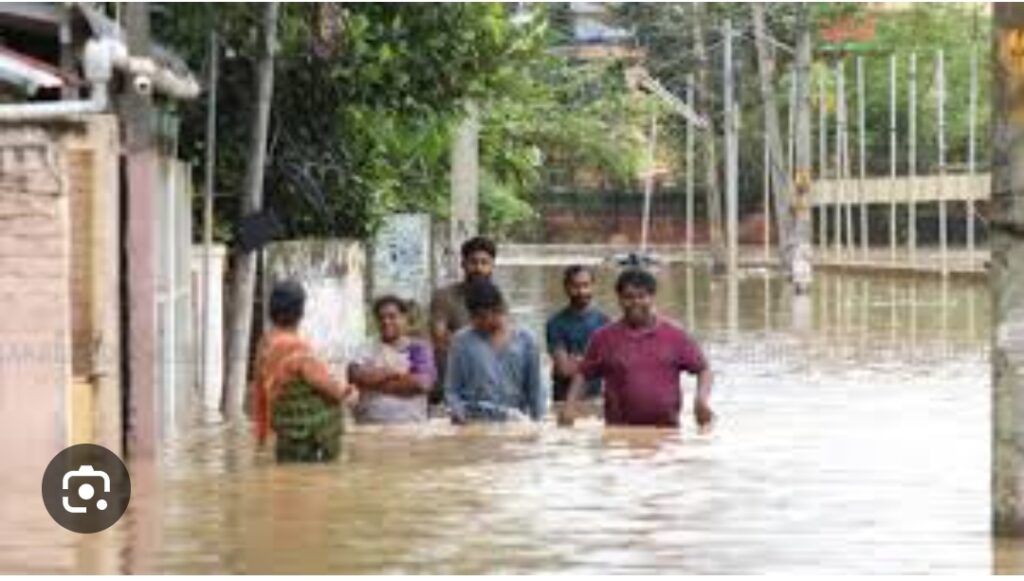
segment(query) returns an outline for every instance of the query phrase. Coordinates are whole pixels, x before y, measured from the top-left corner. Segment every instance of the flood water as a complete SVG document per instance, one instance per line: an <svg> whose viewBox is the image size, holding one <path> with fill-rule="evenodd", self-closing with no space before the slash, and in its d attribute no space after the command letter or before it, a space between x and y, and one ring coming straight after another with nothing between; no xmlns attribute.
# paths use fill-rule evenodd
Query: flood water
<svg viewBox="0 0 1024 581"><path fill-rule="evenodd" d="M417 429L355 429L346 436L342 461L328 466L276 466L267 453L254 451L247 428L201 417L168 442L158 465L132 464L133 496L127 515L109 531L80 537L55 526L38 503L38 480L18 519L19 532L0 538L0 572L459 573L635 573L985 572L1014 566L1013 550L998 554L989 533L989 293L985 283L820 273L812 296L794 305L779 279L752 272L734 285L712 280L702 271L679 266L660 272L660 310L684 323L701 340L717 374L712 401L720 420L712 435L697 435L689 414L693 382L688 380L684 428L678 431L604 429L596 420L583 420L570 430L547 425L456 429L441 420ZM540 334L544 316L562 303L559 267L506 267L498 272L518 321ZM600 273L600 304L615 313L611 272Z"/></svg>

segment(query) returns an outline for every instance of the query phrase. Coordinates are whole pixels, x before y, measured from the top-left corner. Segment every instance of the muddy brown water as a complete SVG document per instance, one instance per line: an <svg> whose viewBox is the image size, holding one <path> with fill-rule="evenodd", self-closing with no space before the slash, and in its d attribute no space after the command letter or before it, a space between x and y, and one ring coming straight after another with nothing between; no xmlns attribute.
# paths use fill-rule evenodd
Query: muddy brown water
<svg viewBox="0 0 1024 581"><path fill-rule="evenodd" d="M131 462L134 492L127 515L110 530L82 537L58 528L43 511L33 475L7 475L4 534L0 538L0 572L205 573L527 573L542 572L627 573L981 572L1019 569L1021 551L1014 544L993 542L989 530L989 293L984 283L820 273L812 296L794 303L779 280L754 271L732 285L681 265L660 272L660 309L689 327L702 342L717 373L713 404L721 419L712 435L697 435L689 415L693 381L687 381L687 414L681 431L604 429L597 420L585 420L569 431L547 425L457 429L440 420L419 428L356 428L345 437L342 461L326 466L276 466L265 452L254 451L248 428L201 416L169 431L159 463ZM540 335L544 316L562 303L560 267L502 267L498 277L510 298L515 319ZM611 272L600 272L599 303L615 313Z"/></svg>

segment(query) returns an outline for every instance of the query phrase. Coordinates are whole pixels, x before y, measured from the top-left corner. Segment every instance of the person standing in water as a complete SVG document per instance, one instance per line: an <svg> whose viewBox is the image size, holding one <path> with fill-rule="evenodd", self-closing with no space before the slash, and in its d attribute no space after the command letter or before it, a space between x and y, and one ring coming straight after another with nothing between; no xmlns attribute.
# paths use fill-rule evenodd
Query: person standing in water
<svg viewBox="0 0 1024 581"><path fill-rule="evenodd" d="M471 325L457 332L452 340L445 383L445 394L452 422L459 424L478 421L497 422L523 419L542 420L546 410L546 396L541 384L539 348L531 333L509 322L506 303L500 291L490 280L475 280L466 286L466 303L471 319Z"/></svg>
<svg viewBox="0 0 1024 581"><path fill-rule="evenodd" d="M297 461L307 462L326 461L335 458L339 452L342 423L340 404L354 405L358 398L358 389L332 376L326 364L316 356L310 344L297 332L304 312L306 294L299 282L288 280L274 285L269 300L269 313L272 326L261 339L257 351L252 388L257 440L262 446L272 431L276 436L276 458L280 462Z"/></svg>
<svg viewBox="0 0 1024 581"><path fill-rule="evenodd" d="M553 400L557 402L565 402L572 378L579 373L579 365L592 334L609 322L608 316L593 304L594 275L592 271L581 265L572 265L565 270L563 278L563 287L570 303L546 322L546 334L547 348L553 360L552 370ZM590 399L601 396L601 379L597 378L586 382L583 397Z"/></svg>
<svg viewBox="0 0 1024 581"><path fill-rule="evenodd" d="M592 337L577 375L572 380L566 405L558 419L561 425L572 425L577 412L576 403L582 398L585 379L604 378L604 412L606 425L634 425L664 427L678 427L682 403L680 372L686 372L698 376L694 405L695 418L701 430L709 428L714 418L710 405L712 371L700 347L676 322L655 313L657 282L653 275L641 269L628 269L621 273L615 285L623 315L619 320L600 329Z"/></svg>
<svg viewBox="0 0 1024 581"><path fill-rule="evenodd" d="M428 420L427 409L427 394L432 390L436 375L431 347L425 341L408 337L410 305L396 296L388 295L379 298L372 304L381 340L366 347L363 354L349 366L349 379L359 387L361 395L359 403L355 410L356 422L386 424L424 422Z"/></svg>
<svg viewBox="0 0 1024 581"><path fill-rule="evenodd" d="M430 398L432 403L440 403L443 399L444 384L449 347L453 334L470 324L470 315L465 304L467 286L477 280L490 280L494 270L497 249L494 242L484 237L475 237L464 242L461 248L461 265L464 280L436 290L432 297L429 309L430 315L430 331L434 349L434 356L437 367L437 380Z"/></svg>

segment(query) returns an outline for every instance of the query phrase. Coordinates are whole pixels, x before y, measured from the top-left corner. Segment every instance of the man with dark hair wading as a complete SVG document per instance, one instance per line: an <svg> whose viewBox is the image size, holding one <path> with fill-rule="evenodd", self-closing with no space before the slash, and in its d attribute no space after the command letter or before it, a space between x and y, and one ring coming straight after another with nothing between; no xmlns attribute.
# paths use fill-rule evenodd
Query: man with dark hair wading
<svg viewBox="0 0 1024 581"><path fill-rule="evenodd" d="M714 417L710 405L712 373L699 345L676 323L657 314L653 308L658 284L653 275L641 269L629 269L620 274L615 286L623 316L619 320L598 330L592 337L577 375L572 380L567 401L559 419L562 425L571 425L576 415L576 402L582 397L585 379L604 378L604 421L609 425L640 425L662 427L678 427L682 401L680 373L684 371L698 376L694 407L697 423L703 429L709 428Z"/></svg>
<svg viewBox="0 0 1024 581"><path fill-rule="evenodd" d="M490 280L494 269L497 249L494 242L484 237L475 237L464 242L461 248L461 265L464 280L436 290L432 297L430 305L430 331L434 349L435 362L437 366L437 380L430 398L432 404L442 402L448 350L452 337L456 332L470 323L470 316L465 304L467 285L478 280Z"/></svg>
<svg viewBox="0 0 1024 581"><path fill-rule="evenodd" d="M506 303L500 291L490 280L480 279L466 284L466 305L472 324L453 335L448 358L448 370L445 381L445 395L452 421L459 424L476 421L509 421L529 418L539 422L546 412L546 397L541 387L539 348L535 339L525 330L515 326L508 320Z"/></svg>
<svg viewBox="0 0 1024 581"><path fill-rule="evenodd" d="M252 386L257 439L262 445L272 430L276 436L276 456L278 461L316 462L334 459L339 452L342 427L340 404L354 405L359 396L356 388L332 377L327 365L316 357L310 344L299 335L298 328L304 312L306 294L299 282L288 280L274 285L269 302L269 313L272 326L261 339L258 347Z"/></svg>
<svg viewBox="0 0 1024 581"><path fill-rule="evenodd" d="M593 333L608 323L610 318L593 304L594 273L589 269L580 265L571 265L565 271L563 277L563 287L570 303L546 322L546 334L547 348L553 360L552 372L553 400L561 403L566 399L572 378L579 373L579 365ZM587 381L583 396L588 399L600 397L601 392L601 380L598 378Z"/></svg>

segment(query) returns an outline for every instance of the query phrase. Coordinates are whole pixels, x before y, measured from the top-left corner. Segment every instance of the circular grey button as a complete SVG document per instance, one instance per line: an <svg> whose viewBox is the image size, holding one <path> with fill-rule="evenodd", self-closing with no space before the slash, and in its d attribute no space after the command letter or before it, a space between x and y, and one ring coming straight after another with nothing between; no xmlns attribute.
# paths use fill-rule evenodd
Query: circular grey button
<svg viewBox="0 0 1024 581"><path fill-rule="evenodd" d="M56 522L68 530L79 533L95 533L110 527L124 514L131 496L131 485L128 472L124 464L117 455L102 446L91 444L78 444L65 449L56 455L47 466L42 479L42 497L47 511Z"/></svg>

